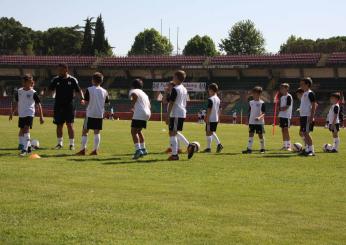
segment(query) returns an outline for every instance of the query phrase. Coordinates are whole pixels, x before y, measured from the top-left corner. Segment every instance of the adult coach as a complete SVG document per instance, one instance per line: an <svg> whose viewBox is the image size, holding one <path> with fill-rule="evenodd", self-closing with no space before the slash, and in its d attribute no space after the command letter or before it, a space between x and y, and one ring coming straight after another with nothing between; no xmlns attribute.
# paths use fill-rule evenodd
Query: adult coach
<svg viewBox="0 0 346 245"><path fill-rule="evenodd" d="M54 122L57 126L56 132L57 136L57 144L55 149L61 149L63 146L63 127L65 122L68 130L69 140L69 149L74 151L74 130L73 126L75 113L74 102L75 93L79 94L81 99L83 100L84 96L76 78L68 74L68 65L64 63L58 64L58 76L53 78L49 87L50 91L55 91L54 116Z"/></svg>

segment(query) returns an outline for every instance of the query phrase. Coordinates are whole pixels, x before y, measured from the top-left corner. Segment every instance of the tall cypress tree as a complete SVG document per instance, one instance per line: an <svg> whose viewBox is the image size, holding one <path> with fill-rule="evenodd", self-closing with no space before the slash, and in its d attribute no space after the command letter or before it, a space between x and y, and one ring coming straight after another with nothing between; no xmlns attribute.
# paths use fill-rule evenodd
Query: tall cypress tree
<svg viewBox="0 0 346 245"><path fill-rule="evenodd" d="M94 51L92 37L92 18L87 18L85 21L84 36L82 45L81 50L81 54L84 55L94 55Z"/></svg>
<svg viewBox="0 0 346 245"><path fill-rule="evenodd" d="M97 17L97 19L95 25L95 33L94 38L93 47L96 53L102 55L108 55L110 52L111 54L111 48L109 44L107 39L105 37L105 29L103 20L101 14Z"/></svg>

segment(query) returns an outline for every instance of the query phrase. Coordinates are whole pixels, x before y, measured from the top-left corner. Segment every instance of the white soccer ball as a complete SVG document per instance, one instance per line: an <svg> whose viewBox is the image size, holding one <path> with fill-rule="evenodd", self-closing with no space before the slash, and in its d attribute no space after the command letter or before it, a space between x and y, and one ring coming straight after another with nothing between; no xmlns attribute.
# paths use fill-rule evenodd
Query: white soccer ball
<svg viewBox="0 0 346 245"><path fill-rule="evenodd" d="M199 152L200 148L200 143L196 141L195 141L191 143L194 147L195 152Z"/></svg>
<svg viewBox="0 0 346 245"><path fill-rule="evenodd" d="M293 146L293 151L296 152L300 152L304 149L303 148L302 144L298 143L294 143Z"/></svg>
<svg viewBox="0 0 346 245"><path fill-rule="evenodd" d="M31 140L31 147L34 149L39 149L40 145L39 141L35 139Z"/></svg>
<svg viewBox="0 0 346 245"><path fill-rule="evenodd" d="M323 151L325 152L329 152L333 150L333 146L330 144L324 144L323 147Z"/></svg>

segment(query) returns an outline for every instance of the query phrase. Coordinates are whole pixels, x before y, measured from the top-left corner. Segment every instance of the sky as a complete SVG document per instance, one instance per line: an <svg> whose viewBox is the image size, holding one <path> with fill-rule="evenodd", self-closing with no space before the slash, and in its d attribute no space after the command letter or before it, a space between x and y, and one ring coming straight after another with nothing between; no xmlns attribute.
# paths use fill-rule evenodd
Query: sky
<svg viewBox="0 0 346 245"><path fill-rule="evenodd" d="M276 0L177 0L173 1L161 0L92 0L60 0L56 1L48 0L0 0L0 17L13 17L34 30L45 30L51 27L83 25L85 17L95 17L102 13L105 23L106 35L114 49L115 55L126 55L132 44L135 36L146 28L155 28L159 31L162 23L162 34L168 37L170 28L170 36L176 52L177 27L179 27L179 47L181 52L187 41L197 34L211 36L217 45L222 38L227 37L228 30L238 21L245 19L250 19L255 22L256 26L263 34L266 41L266 51L274 53L278 52L280 45L286 41L291 34L305 38L325 38L338 35L346 35L346 13L346 0L292 0L288 1Z"/></svg>

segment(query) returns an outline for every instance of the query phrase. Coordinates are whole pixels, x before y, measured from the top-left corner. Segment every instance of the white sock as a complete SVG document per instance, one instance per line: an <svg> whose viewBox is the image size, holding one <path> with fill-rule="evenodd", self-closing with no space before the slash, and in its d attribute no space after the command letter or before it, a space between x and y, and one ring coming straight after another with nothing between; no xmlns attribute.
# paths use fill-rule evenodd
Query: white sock
<svg viewBox="0 0 346 245"><path fill-rule="evenodd" d="M310 147L310 151L314 153L315 153L314 145L311 145Z"/></svg>
<svg viewBox="0 0 346 245"><path fill-rule="evenodd" d="M176 138L177 136L178 141L182 142L186 147L189 145L189 142L186 138L182 133L178 132Z"/></svg>
<svg viewBox="0 0 346 245"><path fill-rule="evenodd" d="M140 144L140 149L146 149L145 142L141 143Z"/></svg>
<svg viewBox="0 0 346 245"><path fill-rule="evenodd" d="M289 141L291 140L287 141L287 148L291 148L291 141Z"/></svg>
<svg viewBox="0 0 346 245"><path fill-rule="evenodd" d="M19 143L20 145L24 145L24 136L19 136Z"/></svg>
<svg viewBox="0 0 346 245"><path fill-rule="evenodd" d="M58 145L64 146L63 145L63 137L59 138L57 138L57 141Z"/></svg>
<svg viewBox="0 0 346 245"><path fill-rule="evenodd" d="M94 134L94 152L96 150L97 151L99 149L101 138L100 134Z"/></svg>
<svg viewBox="0 0 346 245"><path fill-rule="evenodd" d="M247 148L250 150L252 150L253 142L254 142L254 138L253 137L249 137L248 144Z"/></svg>
<svg viewBox="0 0 346 245"><path fill-rule="evenodd" d="M70 145L74 146L75 142L74 144L74 138L70 139L69 140Z"/></svg>
<svg viewBox="0 0 346 245"><path fill-rule="evenodd" d="M140 143L135 143L134 146L136 151L141 149Z"/></svg>
<svg viewBox="0 0 346 245"><path fill-rule="evenodd" d="M171 136L170 138L170 142L172 151L172 155L177 155L178 153L178 141L177 136Z"/></svg>
<svg viewBox="0 0 346 245"><path fill-rule="evenodd" d="M207 144L207 149L211 149L211 146L213 138L212 136L206 136Z"/></svg>
<svg viewBox="0 0 346 245"><path fill-rule="evenodd" d="M263 139L260 139L260 143L261 149L265 149L265 139L263 136Z"/></svg>
<svg viewBox="0 0 346 245"><path fill-rule="evenodd" d="M340 140L339 138L334 138L334 142L333 149L335 149L337 152L339 148Z"/></svg>
<svg viewBox="0 0 346 245"><path fill-rule="evenodd" d="M212 136L215 141L216 141L217 145L221 144L221 143L216 133L214 132L213 132Z"/></svg>
<svg viewBox="0 0 346 245"><path fill-rule="evenodd" d="M30 133L26 133L25 135L24 133L24 150L27 151L28 149L29 144L30 146Z"/></svg>
<svg viewBox="0 0 346 245"><path fill-rule="evenodd" d="M308 145L307 144L305 151L308 152L312 151L311 148L312 150L312 146Z"/></svg>
<svg viewBox="0 0 346 245"><path fill-rule="evenodd" d="M87 148L87 146L88 136L82 136L81 150L83 150Z"/></svg>

